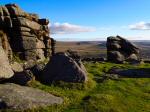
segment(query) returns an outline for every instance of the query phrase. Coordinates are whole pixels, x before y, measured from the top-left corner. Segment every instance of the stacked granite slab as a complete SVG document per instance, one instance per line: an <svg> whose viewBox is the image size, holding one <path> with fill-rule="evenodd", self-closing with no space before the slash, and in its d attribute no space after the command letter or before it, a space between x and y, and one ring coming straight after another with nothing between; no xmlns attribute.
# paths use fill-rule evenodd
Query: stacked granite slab
<svg viewBox="0 0 150 112"><path fill-rule="evenodd" d="M49 22L47 19L39 19L39 18L37 14L33 14L27 13L22 10L15 4L8 4L4 6L0 6L0 30L1 30L7 34L7 37L11 47L12 51L16 54L22 59L25 60L43 60L51 55L51 39L49 36L49 30L48 26Z"/></svg>

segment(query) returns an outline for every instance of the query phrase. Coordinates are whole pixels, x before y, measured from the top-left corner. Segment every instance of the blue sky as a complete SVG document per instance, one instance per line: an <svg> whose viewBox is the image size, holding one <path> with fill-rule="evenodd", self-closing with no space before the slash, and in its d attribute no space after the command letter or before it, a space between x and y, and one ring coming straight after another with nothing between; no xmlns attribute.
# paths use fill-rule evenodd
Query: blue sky
<svg viewBox="0 0 150 112"><path fill-rule="evenodd" d="M0 3L2 5L8 3L17 3L24 10L28 12L32 12L37 13L39 14L41 18L48 18L51 22L50 26L51 30L51 36L55 38L57 40L69 41L88 40L105 40L108 36L119 35L123 36L131 40L150 40L150 0L1 0Z"/></svg>

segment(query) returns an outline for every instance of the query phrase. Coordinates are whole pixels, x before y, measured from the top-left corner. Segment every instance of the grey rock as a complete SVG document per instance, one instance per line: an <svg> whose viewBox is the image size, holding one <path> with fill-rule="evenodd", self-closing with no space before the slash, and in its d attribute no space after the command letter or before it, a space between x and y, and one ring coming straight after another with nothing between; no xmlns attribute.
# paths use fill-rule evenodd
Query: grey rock
<svg viewBox="0 0 150 112"><path fill-rule="evenodd" d="M36 65L36 61L32 59L31 59L27 61L26 61L23 66L24 69L29 69L35 66Z"/></svg>
<svg viewBox="0 0 150 112"><path fill-rule="evenodd" d="M44 50L42 49L36 49L36 57L38 60L39 61L44 61L45 59Z"/></svg>
<svg viewBox="0 0 150 112"><path fill-rule="evenodd" d="M31 69L31 70L34 75L36 79L40 81L42 77L43 76L41 76L44 69L46 65L43 63L41 63L36 65L32 68Z"/></svg>
<svg viewBox="0 0 150 112"><path fill-rule="evenodd" d="M29 50L36 49L36 38L34 38L30 37L32 38L28 37L26 39L25 37L23 41L22 39L22 44L21 42L23 49L24 50ZM21 46L21 45L20 44L20 46Z"/></svg>
<svg viewBox="0 0 150 112"><path fill-rule="evenodd" d="M23 72L23 68L22 65L17 62L13 62L12 64L11 62L11 67L14 72Z"/></svg>
<svg viewBox="0 0 150 112"><path fill-rule="evenodd" d="M41 25L35 22L28 19L22 17L18 17L18 18L15 22L14 20L14 25L22 26L35 30L41 30Z"/></svg>
<svg viewBox="0 0 150 112"><path fill-rule="evenodd" d="M38 23L39 17L39 15L34 13L30 13L28 14L32 17L32 21L34 21Z"/></svg>
<svg viewBox="0 0 150 112"><path fill-rule="evenodd" d="M9 82L21 85L28 85L29 82L30 84L30 82L35 80L35 78L33 74L30 70L25 70L21 72L16 72L13 77L9 78L11 79L6 80L6 82Z"/></svg>
<svg viewBox="0 0 150 112"><path fill-rule="evenodd" d="M138 58L136 54L132 54L128 57L127 61L131 62L134 61L138 60Z"/></svg>
<svg viewBox="0 0 150 112"><path fill-rule="evenodd" d="M45 45L43 41L37 40L36 47L37 49L41 49L45 48Z"/></svg>
<svg viewBox="0 0 150 112"><path fill-rule="evenodd" d="M9 83L7 84L0 84L0 105L1 109L7 109L18 110L22 111L21 110L31 109L35 108L42 107L50 106L56 104L62 104L63 100L62 98L58 97L55 96L45 92L44 91L32 88L23 86L21 86L14 84Z"/></svg>
<svg viewBox="0 0 150 112"><path fill-rule="evenodd" d="M6 38L4 39L9 41L1 42L1 44L5 47L3 47L10 60L11 61L12 61L13 53L11 52L15 52L15 54L18 54L18 57L23 60L27 61L32 59L33 60L42 60L46 58L51 56L51 51L55 51L55 49L54 44L51 43L51 39L49 36L50 33L48 25L49 21L50 20L44 19L39 19L39 17L37 14L31 13L27 13L20 8L17 4L7 4L4 6L0 6L0 29L6 33ZM5 44L8 43L10 44Z"/></svg>
<svg viewBox="0 0 150 112"><path fill-rule="evenodd" d="M29 28L25 27L21 27L18 29L16 29L22 32L30 32L32 30Z"/></svg>
<svg viewBox="0 0 150 112"><path fill-rule="evenodd" d="M123 56L120 52L116 51L109 51L107 52L108 58L106 59L110 60L115 63L123 63L125 59L124 54Z"/></svg>
<svg viewBox="0 0 150 112"><path fill-rule="evenodd" d="M49 20L47 19L39 19L38 22L43 25L48 25L49 24Z"/></svg>
<svg viewBox="0 0 150 112"><path fill-rule="evenodd" d="M5 24L4 25L5 27L12 28L13 26L11 18L9 16L5 16L4 19Z"/></svg>
<svg viewBox="0 0 150 112"><path fill-rule="evenodd" d="M10 16L8 9L4 6L2 6L3 14L3 16Z"/></svg>
<svg viewBox="0 0 150 112"><path fill-rule="evenodd" d="M26 62L30 62L30 60L36 61L37 59L36 49L32 49L34 50L26 50L24 53L25 58L24 56L25 60L29 60Z"/></svg>
<svg viewBox="0 0 150 112"><path fill-rule="evenodd" d="M122 63L125 61L139 60L140 59L139 56L139 48L136 46L131 42L130 42L122 37L118 36L114 37L108 37L107 40L107 45L106 43L107 49L107 60L112 62L119 63L117 62Z"/></svg>
<svg viewBox="0 0 150 112"><path fill-rule="evenodd" d="M6 6L11 16L15 17L20 16L25 16L27 14L22 10L21 10L17 4L8 4L4 5Z"/></svg>
<svg viewBox="0 0 150 112"><path fill-rule="evenodd" d="M3 10L1 6L0 9L0 16L3 16Z"/></svg>
<svg viewBox="0 0 150 112"><path fill-rule="evenodd" d="M9 42L6 34L2 31L0 31L0 39L1 41L0 46L2 46L6 54L6 56L8 56L10 62L12 59L12 50Z"/></svg>
<svg viewBox="0 0 150 112"><path fill-rule="evenodd" d="M28 37L36 38L36 35L30 32L24 31L18 32L17 30L12 33L13 35L13 36L20 38L19 37L21 38L22 36L24 38L25 37L29 38Z"/></svg>
<svg viewBox="0 0 150 112"><path fill-rule="evenodd" d="M82 83L87 81L87 72L84 66L80 60L77 60L70 57L67 54L63 53L56 53L56 54L52 56L49 62L46 66L41 76L42 76L42 79L44 83L51 83L57 81L55 82L59 81L72 82L77 82Z"/></svg>
<svg viewBox="0 0 150 112"><path fill-rule="evenodd" d="M0 80L5 79L7 79L13 76L14 74L14 72L13 72L9 63L9 61L6 54L5 53L2 47L0 45Z"/></svg>

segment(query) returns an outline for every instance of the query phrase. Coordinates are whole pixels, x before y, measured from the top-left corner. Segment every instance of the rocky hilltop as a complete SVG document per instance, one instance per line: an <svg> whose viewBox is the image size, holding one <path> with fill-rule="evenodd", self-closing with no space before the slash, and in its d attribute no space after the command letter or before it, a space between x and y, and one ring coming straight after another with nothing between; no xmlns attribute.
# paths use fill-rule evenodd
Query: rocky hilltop
<svg viewBox="0 0 150 112"><path fill-rule="evenodd" d="M3 109L8 109L17 111L30 109L48 106L65 103L68 105L66 102L67 101L71 102L66 98L62 96L63 98L49 94L52 89L48 90L48 86L54 86L57 84L68 85L70 88L76 84L80 90L85 87L85 92L91 82L92 87L99 85L94 83L100 79L97 76L92 79L89 79L92 77L88 77L88 72L84 66L78 53L74 51L70 50L63 52L55 53L55 45L56 41L50 37L50 30L48 26L50 20L46 19L40 19L37 14L28 13L22 10L18 5L14 4L8 4L4 6L0 6L0 111ZM103 64L107 64L107 61L115 63L134 62L140 62L139 49L133 44L127 40L119 36L115 37L108 37L106 45L107 47L107 59L102 58L92 59L84 59L84 61L93 61L97 66L98 62L103 62ZM109 71L107 71L107 66L106 68L100 67L96 73L103 73L102 80L110 79L114 79L115 75L117 80L120 75L129 77L129 75L135 77L135 71L133 70L128 71L120 69L113 68ZM143 76L141 73L146 77L148 77L149 70L145 72L144 70L140 72L136 70L136 77ZM29 87L25 87L33 84L34 88L35 81L41 90ZM49 93L42 91L45 84ZM91 96L87 96L82 100L87 99L92 98ZM74 96L70 91L68 97ZM65 91L62 88L58 91ZM81 91L75 95L80 95ZM90 92L94 90L93 87ZM80 97L76 99L81 99ZM94 70L94 68L91 69Z"/></svg>
<svg viewBox="0 0 150 112"><path fill-rule="evenodd" d="M56 54L55 51L55 45L56 41L50 37L50 30L48 26L50 20L43 18L45 19L40 19L38 15L25 12L19 6L15 4L7 4L4 6L0 6L0 112L2 108L3 109L23 110L41 107L54 105L55 104L63 104L63 99L42 91L29 87L23 87L28 85L29 83L36 80L44 84L51 85L52 82L62 81L66 82L83 83L87 81L87 73L85 68L81 61L80 57L70 52L66 53L62 53Z"/></svg>

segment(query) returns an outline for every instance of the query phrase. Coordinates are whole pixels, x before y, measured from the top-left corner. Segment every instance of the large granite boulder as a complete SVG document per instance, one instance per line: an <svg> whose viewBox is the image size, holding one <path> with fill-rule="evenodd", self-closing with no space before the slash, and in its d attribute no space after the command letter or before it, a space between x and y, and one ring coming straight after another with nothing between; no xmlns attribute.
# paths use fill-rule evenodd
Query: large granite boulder
<svg viewBox="0 0 150 112"><path fill-rule="evenodd" d="M10 109L14 111L14 110L21 111L19 110L33 109L33 108L49 106L56 104L61 104L63 101L63 99L59 97L54 96L41 90L36 89L28 87L16 85L17 84L6 83L8 84L0 84L0 109Z"/></svg>
<svg viewBox="0 0 150 112"><path fill-rule="evenodd" d="M45 19L40 19L37 14L33 14L24 12L18 5L14 4L8 4L4 6L0 6L0 30L6 33L5 40L6 41L2 43L7 47L6 49L11 51L18 56L19 56L19 58L26 61L31 60L39 60L41 61L47 58L51 55L51 50L55 51L54 50L54 42L51 43L51 40L54 40L49 37L49 30L48 23L49 25L49 20ZM12 53L10 52L6 53L9 54L12 56ZM9 43L8 45L6 44Z"/></svg>
<svg viewBox="0 0 150 112"><path fill-rule="evenodd" d="M4 79L7 79L13 76L14 74L13 70L12 70L10 65L9 62L8 58L3 48L2 47L1 45L0 47L0 81Z"/></svg>
<svg viewBox="0 0 150 112"><path fill-rule="evenodd" d="M56 53L56 54L52 56L49 62L44 69L42 73L41 78L44 83L49 83L49 84L53 82L61 81L68 82L77 82L81 83L87 81L87 73L85 68L80 59L76 58L75 57L74 59L72 54L62 53Z"/></svg>
<svg viewBox="0 0 150 112"><path fill-rule="evenodd" d="M123 38L119 36L115 36L117 37L108 37L107 40L107 60L112 62L119 63L123 63L125 61L130 61L128 62L137 61L139 60L139 48L137 48L134 44Z"/></svg>

